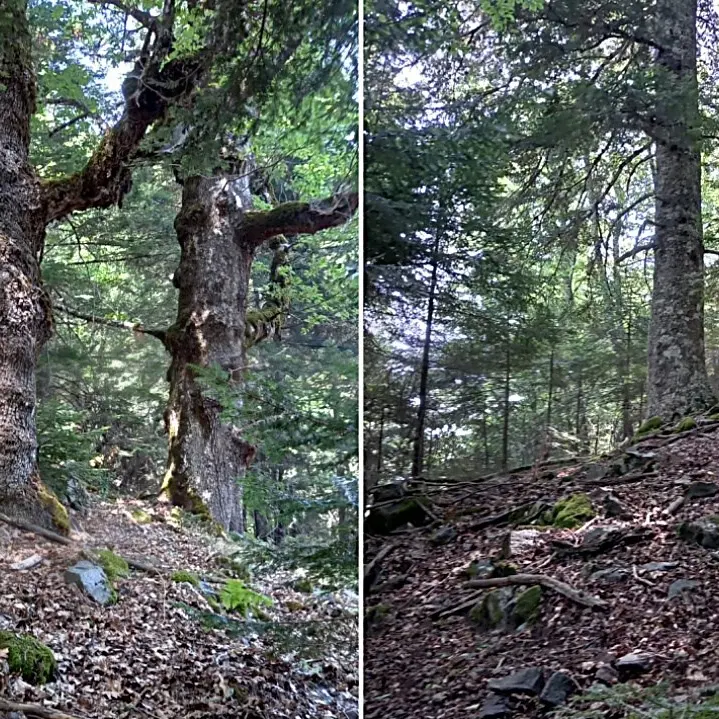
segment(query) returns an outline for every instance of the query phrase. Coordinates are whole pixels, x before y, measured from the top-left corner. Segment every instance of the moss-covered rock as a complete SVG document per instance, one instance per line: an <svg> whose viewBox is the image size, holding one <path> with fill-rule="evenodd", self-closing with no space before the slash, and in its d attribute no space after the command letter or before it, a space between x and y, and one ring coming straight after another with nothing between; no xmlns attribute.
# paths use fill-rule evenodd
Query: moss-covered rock
<svg viewBox="0 0 719 719"><path fill-rule="evenodd" d="M306 577L304 577L294 581L292 587L297 591L302 593L311 594L313 590L313 585L310 579Z"/></svg>
<svg viewBox="0 0 719 719"><path fill-rule="evenodd" d="M719 421L719 413L714 413L707 416L707 419L711 421Z"/></svg>
<svg viewBox="0 0 719 719"><path fill-rule="evenodd" d="M302 602L290 599L286 601L285 605L287 609L291 612L297 612L302 611L306 608Z"/></svg>
<svg viewBox="0 0 719 719"><path fill-rule="evenodd" d="M554 527L572 529L582 525L594 517L596 514L592 506L591 501L587 495L583 493L577 493L560 500L555 504L551 519L551 523Z"/></svg>
<svg viewBox="0 0 719 719"><path fill-rule="evenodd" d="M30 635L16 634L6 631L0 631L0 648L8 650L7 660L11 671L18 674L27 682L34 685L45 684L53 678L56 668L56 662L53 652L45 645Z"/></svg>
<svg viewBox="0 0 719 719"><path fill-rule="evenodd" d="M662 425L662 421L661 417L656 416L649 418L642 423L638 429L635 436L640 437L660 429Z"/></svg>
<svg viewBox="0 0 719 719"><path fill-rule="evenodd" d="M217 566L224 570L225 574L244 581L251 581L251 572L247 565L239 559L233 556L220 555L214 560Z"/></svg>
<svg viewBox="0 0 719 719"><path fill-rule="evenodd" d="M131 516L134 521L138 524L143 525L151 524L153 521L153 516L145 510L141 509L136 509L131 512Z"/></svg>
<svg viewBox="0 0 719 719"><path fill-rule="evenodd" d="M696 428L697 424L696 420L692 417L686 417L681 420L678 423L674 428L674 433L679 433L687 431Z"/></svg>
<svg viewBox="0 0 719 719"><path fill-rule="evenodd" d="M125 559L108 549L102 549L95 552L98 561L104 570L108 579L113 582L119 578L124 578L129 576L130 571L128 563Z"/></svg>
<svg viewBox="0 0 719 719"><path fill-rule="evenodd" d="M384 604L379 604L368 607L365 612L365 619L368 624L374 624L378 623L388 616L391 610L391 606Z"/></svg>
<svg viewBox="0 0 719 719"><path fill-rule="evenodd" d="M483 596L472 608L469 613L469 619L479 628L483 630L489 630L498 628L506 623L507 617L507 606L509 598L511 595L511 590L501 589L494 589Z"/></svg>
<svg viewBox="0 0 719 719"><path fill-rule="evenodd" d="M517 626L524 624L530 624L537 620L539 612L542 596L542 588L538 585L534 585L519 593L515 600L512 614L514 622Z"/></svg>
<svg viewBox="0 0 719 719"><path fill-rule="evenodd" d="M200 582L199 577L195 574L186 570L179 570L174 572L171 576L171 580L176 583L181 583L185 582L190 584L195 587L200 587Z"/></svg>
<svg viewBox="0 0 719 719"><path fill-rule="evenodd" d="M384 505L372 507L365 521L365 528L368 533L386 535L408 524L418 527L428 525L432 520L423 506L428 500L423 500L413 497L408 497L401 500Z"/></svg>

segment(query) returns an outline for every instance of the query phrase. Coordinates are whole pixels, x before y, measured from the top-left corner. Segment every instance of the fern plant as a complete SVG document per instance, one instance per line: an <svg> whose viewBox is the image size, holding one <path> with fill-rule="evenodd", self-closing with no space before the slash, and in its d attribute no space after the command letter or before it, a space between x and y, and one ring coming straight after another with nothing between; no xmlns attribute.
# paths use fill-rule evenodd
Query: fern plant
<svg viewBox="0 0 719 719"><path fill-rule="evenodd" d="M222 604L227 611L238 611L247 617L248 611L251 610L256 613L263 605L268 606L272 605L272 601L270 597L252 590L248 587L240 580L230 579L223 588L220 595L220 600Z"/></svg>

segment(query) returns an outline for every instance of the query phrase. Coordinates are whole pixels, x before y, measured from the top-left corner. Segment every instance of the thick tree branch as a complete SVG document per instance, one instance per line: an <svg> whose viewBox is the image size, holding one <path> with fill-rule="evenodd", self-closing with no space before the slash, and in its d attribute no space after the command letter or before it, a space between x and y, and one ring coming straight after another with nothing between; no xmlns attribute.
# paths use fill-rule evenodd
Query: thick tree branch
<svg viewBox="0 0 719 719"><path fill-rule="evenodd" d="M131 184L131 170L129 165L149 127L165 118L169 108L190 96L200 82L204 64L198 59L165 61L170 48L169 29L158 30L157 22L148 33L148 39L153 36L152 48L145 50L123 83L123 94L125 98L125 110L120 120L106 132L99 145L84 168L73 175L44 183L42 188L47 222L61 219L76 211L120 205Z"/></svg>
<svg viewBox="0 0 719 719"><path fill-rule="evenodd" d="M149 29L152 25L155 19L150 13L128 4L119 0L89 0L92 4L106 6L111 6L116 8L125 14L131 17L143 26Z"/></svg>
<svg viewBox="0 0 719 719"><path fill-rule="evenodd" d="M342 225L351 219L357 209L358 193L344 193L316 202L305 203L297 202L284 203L268 211L252 212L246 213L244 221L237 233L238 239L258 245L274 236L291 234L314 234L322 230Z"/></svg>
<svg viewBox="0 0 719 719"><path fill-rule="evenodd" d="M166 331L164 330L146 328L140 323L134 323L127 321L113 320L94 315L76 311L59 304L55 304L52 308L69 316L95 324L99 324L117 329L129 330L135 332L145 334L159 339L164 345L166 342Z"/></svg>

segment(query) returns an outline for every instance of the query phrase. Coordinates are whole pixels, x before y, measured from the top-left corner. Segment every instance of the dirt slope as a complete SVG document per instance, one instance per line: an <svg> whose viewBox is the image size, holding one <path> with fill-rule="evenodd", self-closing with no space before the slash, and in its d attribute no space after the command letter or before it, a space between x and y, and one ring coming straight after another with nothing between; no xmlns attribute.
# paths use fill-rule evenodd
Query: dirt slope
<svg viewBox="0 0 719 719"><path fill-rule="evenodd" d="M191 586L170 581L169 577L137 572L118 583L119 604L103 608L63 581L62 572L79 558L77 547L60 546L0 523L0 629L31 633L52 648L59 664L56 681L41 687L30 686L19 678L0 673L0 696L14 701L39 703L88 719L132 718L155 719L223 719L272 717L329 718L356 717L356 617L328 599L292 592L286 576L258 578L252 584L276 600L269 613L306 646L312 642L303 633L310 627L333 627L335 642L321 659L305 661L261 634L231 637L224 629L205 629L174 604L179 601L203 611L208 609ZM212 560L218 549L218 540L157 522L141 526L131 519L131 506L118 503L93 506L89 519L80 521L83 531L73 536L92 547L109 547L122 556L152 562L171 569L218 575L219 570ZM28 571L13 571L11 564L40 553L44 563Z"/></svg>
<svg viewBox="0 0 719 719"><path fill-rule="evenodd" d="M378 592L370 593L368 604L381 605L365 636L365 718L404 719L409 717L467 719L480 717L488 692L487 683L526 666L568 672L583 689L596 682L598 669L612 666L617 659L631 652L650 654L649 667L632 677L619 676L648 686L664 678L683 690L719 683L719 553L678 537L677 524L719 512L719 495L691 500L670 515L666 511L692 481L719 482L719 436L714 425L677 437L660 436L635 448L654 458L622 457L637 467L619 476L601 478L596 466L569 466L540 477L533 471L471 483L432 495L444 505L435 510L457 533L447 544L435 546L430 540L435 529L416 530L389 538L397 547L383 560ZM471 560L500 556L510 526L470 527L482 519L519 505L541 499L552 501L579 492L588 493L601 511L588 525L574 530L551 528L513 552L510 560L520 573L538 573L554 577L607 602L607 609L585 608L551 591L544 591L537 621L519 632L481 630L464 614L435 619L432 614L451 607L478 592L468 588L464 571ZM595 554L571 551L598 527L613 528L631 540ZM544 710L535 698L518 701L512 716L539 716ZM624 517L607 517L601 499L611 492L624 507ZM369 537L365 554L370 560L386 540ZM617 582L590 576L601 569L616 569ZM653 562L675 563L662 571L650 571L641 566ZM673 587L678 595L669 600L669 589L676 580L689 581ZM475 513L452 519L458 508Z"/></svg>

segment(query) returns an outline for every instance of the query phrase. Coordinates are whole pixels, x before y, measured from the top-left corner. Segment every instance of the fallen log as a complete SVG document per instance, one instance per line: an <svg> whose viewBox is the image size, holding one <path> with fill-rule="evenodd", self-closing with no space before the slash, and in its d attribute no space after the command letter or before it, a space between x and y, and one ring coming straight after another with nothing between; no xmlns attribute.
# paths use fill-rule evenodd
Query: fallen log
<svg viewBox="0 0 719 719"><path fill-rule="evenodd" d="M484 588L503 587L515 585L539 585L552 590L572 601L583 606L593 608L604 608L608 606L607 602L590 594L586 593L550 576L537 574L517 574L508 576L469 581L466 585L471 588Z"/></svg>
<svg viewBox="0 0 719 719"><path fill-rule="evenodd" d="M29 704L13 702L0 698L0 710L7 712L15 712L39 719L82 719L82 717L75 715L71 715L55 709L36 704Z"/></svg>
<svg viewBox="0 0 719 719"><path fill-rule="evenodd" d="M399 545L396 543L387 543L381 548L377 554L369 563L365 565L363 575L364 580L365 592L369 593L379 574L379 564Z"/></svg>

